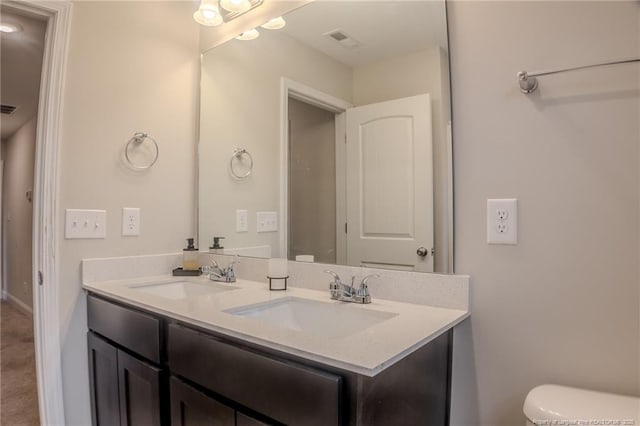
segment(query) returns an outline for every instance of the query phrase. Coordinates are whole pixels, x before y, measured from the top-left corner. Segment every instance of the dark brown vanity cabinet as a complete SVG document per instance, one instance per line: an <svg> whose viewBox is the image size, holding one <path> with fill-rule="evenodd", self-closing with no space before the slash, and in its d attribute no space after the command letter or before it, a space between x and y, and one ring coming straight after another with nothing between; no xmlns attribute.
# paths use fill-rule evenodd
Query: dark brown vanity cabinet
<svg viewBox="0 0 640 426"><path fill-rule="evenodd" d="M236 421L235 418L236 414L234 409L223 404L176 378L172 376L170 385L171 403L171 422L172 426L234 426Z"/></svg>
<svg viewBox="0 0 640 426"><path fill-rule="evenodd" d="M88 302L88 342L92 420L94 425L105 426L119 425L124 426L158 426L166 424L163 403L165 391L163 384L166 373L161 366L133 351L121 342L134 342L130 346L140 349L147 355L159 360L159 343L160 329L160 319L126 308L89 295ZM149 334L140 334L134 339L128 334L139 332L138 328L151 324L151 328L146 330ZM127 327L115 327L114 324L127 325ZM156 350L149 350L156 345Z"/></svg>
<svg viewBox="0 0 640 426"><path fill-rule="evenodd" d="M366 376L229 337L107 300L90 294L88 299L89 342L92 412L94 425L109 425L236 426L284 425L306 426L447 425L449 407L451 330L438 337L373 377Z"/></svg>

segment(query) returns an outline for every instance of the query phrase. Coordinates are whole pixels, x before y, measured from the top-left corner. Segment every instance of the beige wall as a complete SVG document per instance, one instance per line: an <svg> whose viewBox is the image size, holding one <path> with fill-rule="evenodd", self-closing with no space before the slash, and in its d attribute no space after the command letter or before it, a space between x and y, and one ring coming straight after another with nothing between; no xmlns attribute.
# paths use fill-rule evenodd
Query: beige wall
<svg viewBox="0 0 640 426"><path fill-rule="evenodd" d="M86 304L80 281L80 262L81 258L175 252L181 249L184 239L194 232L194 186L195 144L199 57L198 43L199 27L192 19L194 5L190 2L79 2L74 4L66 82L62 144L60 155L59 237L60 241L60 318L62 331L63 369L66 420L69 425L90 425L86 345ZM64 208L94 208L107 210L107 238L103 240L63 240ZM156 138L160 149L159 161L146 173L133 172L123 166L121 158L123 147L135 131L146 131ZM121 237L121 207L141 207L141 237Z"/></svg>
<svg viewBox="0 0 640 426"><path fill-rule="evenodd" d="M519 92L515 73L521 69L546 70L640 55L639 2L454 2L449 3L454 132L456 272L472 275L471 319L455 332L452 425L522 425L522 404L527 392L536 385L549 382L629 394L639 394L639 212L640 70L637 65L609 67L540 78L540 91L528 97ZM519 244L515 246L490 246L486 244L486 198L511 197L519 198Z"/></svg>
<svg viewBox="0 0 640 426"><path fill-rule="evenodd" d="M4 163L2 214L4 269L3 273L6 280L6 289L8 298L24 310L31 310L33 305L32 258L32 234L33 204L26 199L26 191L33 190L36 130L36 118L34 117L21 127L3 143L4 147L3 159Z"/></svg>
<svg viewBox="0 0 640 426"><path fill-rule="evenodd" d="M280 122L281 78L286 77L350 102L352 90L352 73L350 68L282 33L262 31L260 38L249 42L233 40L205 53L203 59L200 130L199 207L201 248L205 248L214 236L225 236L224 246L230 248L270 245L274 256L279 254L279 232L256 233L256 211L280 211ZM234 180L229 171L230 157L236 147L246 148L252 155L254 163L252 175L243 181ZM248 209L249 233L235 233L235 209Z"/></svg>
<svg viewBox="0 0 640 426"><path fill-rule="evenodd" d="M450 165L448 153L447 134L447 125L450 119L450 102L447 53L439 47L432 48L354 68L354 93L353 97L355 105L363 105L427 93L431 96L432 118L434 191L434 243L436 250L434 271L450 272L449 261L449 180Z"/></svg>

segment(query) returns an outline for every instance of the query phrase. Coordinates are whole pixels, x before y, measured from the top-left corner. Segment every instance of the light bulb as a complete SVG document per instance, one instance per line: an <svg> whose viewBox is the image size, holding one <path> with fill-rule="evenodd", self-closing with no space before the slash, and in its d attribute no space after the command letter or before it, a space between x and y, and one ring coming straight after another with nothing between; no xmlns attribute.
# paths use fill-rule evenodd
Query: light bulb
<svg viewBox="0 0 640 426"><path fill-rule="evenodd" d="M247 11L251 8L251 3L247 0L220 0L220 6L226 10L230 12L234 12L239 13Z"/></svg>
<svg viewBox="0 0 640 426"><path fill-rule="evenodd" d="M281 16L270 20L261 26L264 28L274 30L283 28L286 24L286 22Z"/></svg>
<svg viewBox="0 0 640 426"><path fill-rule="evenodd" d="M218 8L217 5L206 0L202 0L199 9L194 13L193 17L195 21L202 25L207 26L217 26L222 24L223 20Z"/></svg>
<svg viewBox="0 0 640 426"><path fill-rule="evenodd" d="M252 29L241 33L238 37L237 35L236 39L244 41L253 40L259 37L259 33L256 29Z"/></svg>
<svg viewBox="0 0 640 426"><path fill-rule="evenodd" d="M5 23L0 23L0 32L5 33L13 33L22 31L22 27L20 25Z"/></svg>

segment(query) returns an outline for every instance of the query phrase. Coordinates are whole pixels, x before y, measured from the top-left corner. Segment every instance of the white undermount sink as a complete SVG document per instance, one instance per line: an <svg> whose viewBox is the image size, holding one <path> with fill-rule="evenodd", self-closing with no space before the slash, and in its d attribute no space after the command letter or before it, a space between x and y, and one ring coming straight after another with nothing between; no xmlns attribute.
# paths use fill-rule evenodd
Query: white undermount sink
<svg viewBox="0 0 640 426"><path fill-rule="evenodd" d="M376 324L397 316L396 313L365 309L360 305L349 303L322 302L294 297L286 297L275 300L252 305L241 306L223 311L233 315L253 319L288 329L306 332L324 337L343 337L360 332Z"/></svg>
<svg viewBox="0 0 640 426"><path fill-rule="evenodd" d="M219 285L220 284L204 284L185 281L175 281L166 283L142 284L133 285L129 287L134 290L140 292L154 295L169 299L177 300L190 298L192 297L216 293L224 292L235 289L235 287Z"/></svg>

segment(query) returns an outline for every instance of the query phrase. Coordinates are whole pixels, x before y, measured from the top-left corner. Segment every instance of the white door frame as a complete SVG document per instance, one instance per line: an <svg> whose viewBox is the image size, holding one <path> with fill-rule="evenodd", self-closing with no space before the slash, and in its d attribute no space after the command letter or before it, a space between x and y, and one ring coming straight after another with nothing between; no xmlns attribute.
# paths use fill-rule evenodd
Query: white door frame
<svg viewBox="0 0 640 426"><path fill-rule="evenodd" d="M0 159L0 285L2 293L0 297L4 302L7 298L6 289L6 280L4 276L5 272L5 261L4 254L5 256L4 244L2 212L3 206L2 198L3 188L3 180L4 160Z"/></svg>
<svg viewBox="0 0 640 426"><path fill-rule="evenodd" d="M37 121L35 167L33 202L33 303L36 367L40 421L43 425L65 425L61 361L61 336L59 324L59 292L57 222L57 196L59 192L59 180L58 155L61 144L63 93L72 8L71 1L7 0L2 5L45 19L48 24L46 29Z"/></svg>
<svg viewBox="0 0 640 426"><path fill-rule="evenodd" d="M283 77L281 81L281 93L280 106L281 110L280 135L280 214L279 257L288 258L288 215L288 211L289 141L289 117L288 113L289 97L337 114L343 113L349 108L354 106L350 103L338 98L303 84ZM336 117L336 135L346 133L345 119ZM344 192L337 191L336 213L339 217L341 202L341 197L345 196ZM339 220L336 227L341 230ZM340 245L340 238L336 243ZM336 157L340 156L337 150ZM336 186L340 187L339 181Z"/></svg>

